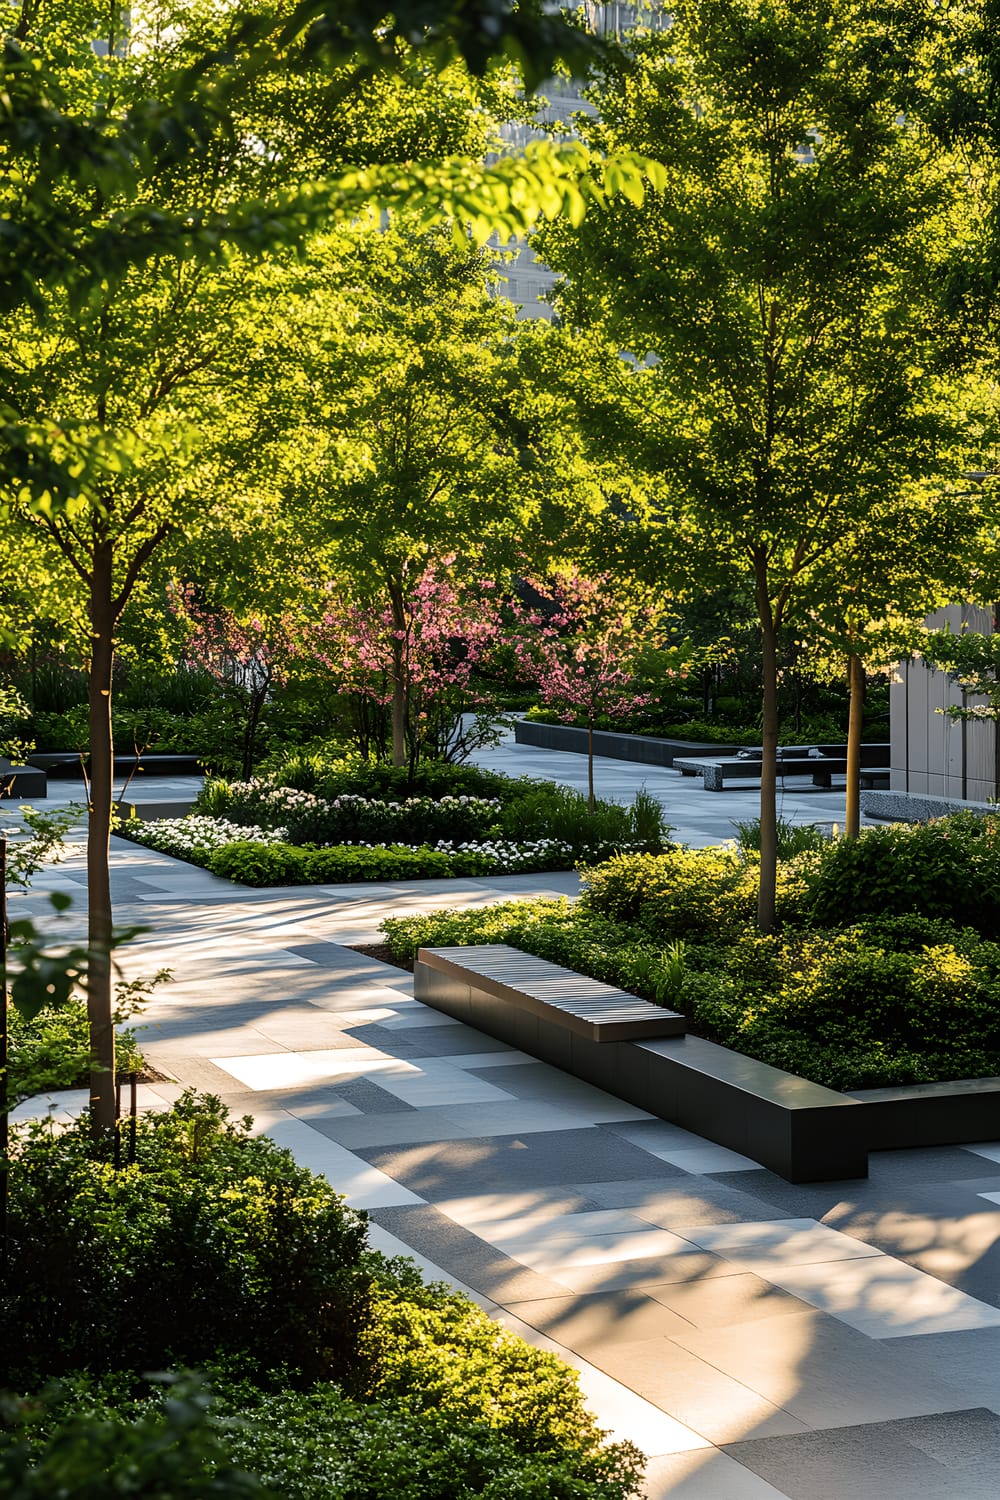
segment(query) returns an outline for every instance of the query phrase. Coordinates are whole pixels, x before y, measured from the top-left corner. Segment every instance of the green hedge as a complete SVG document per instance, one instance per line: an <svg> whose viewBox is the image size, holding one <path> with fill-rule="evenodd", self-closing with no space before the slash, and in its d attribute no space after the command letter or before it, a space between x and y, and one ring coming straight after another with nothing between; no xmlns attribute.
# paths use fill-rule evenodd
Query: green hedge
<svg viewBox="0 0 1000 1500"><path fill-rule="evenodd" d="M698 926L697 937L659 943L640 919L649 914L642 902L628 912L632 922L569 903L513 902L474 912L448 912L389 920L382 925L396 958L408 961L417 947L503 942L684 1012L696 1033L833 1088L844 1089L1000 1074L1000 945L981 939L974 931L912 915L874 919L834 932L789 929L770 938L722 919L712 934ZM646 891L661 912L660 893L654 882Z"/></svg>
<svg viewBox="0 0 1000 1500"><path fill-rule="evenodd" d="M488 858L473 851L454 854L425 847L414 848L403 845L380 847L356 846L335 846L328 848L305 848L283 843L266 845L249 841L237 841L209 854L206 867L213 873L246 885L259 886L344 883L475 875L487 873L493 865Z"/></svg>

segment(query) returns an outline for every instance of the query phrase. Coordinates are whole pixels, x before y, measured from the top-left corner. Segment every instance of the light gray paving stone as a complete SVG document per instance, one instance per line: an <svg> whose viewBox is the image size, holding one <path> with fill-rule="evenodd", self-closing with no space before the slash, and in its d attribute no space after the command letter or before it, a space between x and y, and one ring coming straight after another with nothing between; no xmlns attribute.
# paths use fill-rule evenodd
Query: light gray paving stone
<svg viewBox="0 0 1000 1500"><path fill-rule="evenodd" d="M808 1431L807 1426L791 1413L689 1351L670 1337L609 1344L590 1352L590 1361L684 1424L716 1444L734 1442L752 1432L758 1436L775 1436Z"/></svg>
<svg viewBox="0 0 1000 1500"><path fill-rule="evenodd" d="M677 1332L669 1336L683 1347L790 1412L810 1428L844 1426L961 1409L966 1405L964 1394L951 1389L947 1383L902 1360L893 1360L880 1344L833 1318L808 1308L742 1324Z"/></svg>
<svg viewBox="0 0 1000 1500"><path fill-rule="evenodd" d="M510 1311L565 1346L575 1349L589 1358L610 1344L663 1337L692 1327L683 1317L635 1289L627 1289L616 1293L582 1296L540 1298L530 1303L507 1302Z"/></svg>
<svg viewBox="0 0 1000 1500"><path fill-rule="evenodd" d="M736 1442L726 1452L797 1500L926 1500L996 1500L998 1478L996 1434L975 1424L976 1413L959 1412L931 1419L879 1422L815 1432L805 1436ZM960 1441L976 1444L961 1471L939 1462L911 1439L925 1428L936 1428L938 1435L951 1423Z"/></svg>
<svg viewBox="0 0 1000 1500"><path fill-rule="evenodd" d="M989 1408L1000 1414L1000 1327L991 1327L951 1332L898 1337L883 1341L881 1345L890 1358L916 1362L965 1395L967 1406Z"/></svg>
<svg viewBox="0 0 1000 1500"><path fill-rule="evenodd" d="M740 1272L734 1267L735 1274L656 1285L644 1284L645 1295L678 1313L697 1329L736 1326L790 1313L812 1311L808 1305L754 1273Z"/></svg>

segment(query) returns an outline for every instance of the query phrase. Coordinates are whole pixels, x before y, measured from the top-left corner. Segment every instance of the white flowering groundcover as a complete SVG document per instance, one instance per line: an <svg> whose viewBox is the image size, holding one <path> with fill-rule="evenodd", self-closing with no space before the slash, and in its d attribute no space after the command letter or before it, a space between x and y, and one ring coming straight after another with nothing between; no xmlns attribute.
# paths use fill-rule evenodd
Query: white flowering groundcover
<svg viewBox="0 0 1000 1500"><path fill-rule="evenodd" d="M130 839L146 847L198 864L205 864L213 852L235 842L277 845L287 843L288 831L283 827L269 829L254 825L238 824L226 819L193 814L179 819L167 819L148 822L131 819L125 831ZM489 863L488 873L499 874L572 868L574 860L573 850L568 844L551 838L518 842L498 839L483 841L468 840L460 842L441 839L434 844L409 847L434 849L448 855L477 854ZM344 841L344 847L383 849L388 846L356 841ZM290 809L287 800L275 798L275 802ZM296 797L306 798L310 794L296 793Z"/></svg>

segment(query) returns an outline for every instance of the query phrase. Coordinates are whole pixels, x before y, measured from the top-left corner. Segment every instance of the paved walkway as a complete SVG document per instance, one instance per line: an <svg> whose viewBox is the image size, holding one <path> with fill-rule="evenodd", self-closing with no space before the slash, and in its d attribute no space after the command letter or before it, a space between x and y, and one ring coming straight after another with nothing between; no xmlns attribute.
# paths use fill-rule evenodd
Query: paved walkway
<svg viewBox="0 0 1000 1500"><path fill-rule="evenodd" d="M997 1500L1000 1477L1000 1144L876 1154L867 1180L793 1187L751 1161L654 1118L412 1000L411 976L352 952L344 944L372 939L384 914L575 890L574 875L265 891L246 890L160 855L114 840L114 882L119 921L145 921L152 930L129 950L130 973L170 965L175 976L146 1012L143 1045L152 1062L178 1082L144 1090L146 1104L173 1098L184 1085L214 1092L370 1213L375 1246L414 1257L432 1278L450 1281L536 1345L556 1350L574 1364L603 1426L636 1442L651 1456L646 1483L652 1500ZM729 835L722 825L754 804L752 792L709 794L675 774L607 762L600 766L600 792L623 796L642 781L664 799L673 822L699 844ZM505 749L492 756L505 767L586 776L583 758ZM42 876L27 903L41 911L50 888L80 895L83 862L78 857ZM837 794L785 793L785 816L838 820ZM148 796L176 795L155 782Z"/></svg>

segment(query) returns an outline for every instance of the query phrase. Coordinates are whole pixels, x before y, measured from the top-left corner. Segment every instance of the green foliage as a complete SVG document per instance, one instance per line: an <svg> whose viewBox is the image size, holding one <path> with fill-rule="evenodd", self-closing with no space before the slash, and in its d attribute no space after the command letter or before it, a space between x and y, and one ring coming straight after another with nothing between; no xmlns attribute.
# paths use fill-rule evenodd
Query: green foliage
<svg viewBox="0 0 1000 1500"><path fill-rule="evenodd" d="M237 841L213 852L208 858L207 867L214 873L247 885L318 884L428 878L486 873L492 865L490 860L473 852L454 855L424 846L415 848L403 845L382 847L340 846L329 848L303 848L286 844L263 844Z"/></svg>
<svg viewBox="0 0 1000 1500"><path fill-rule="evenodd" d="M638 793L632 808L601 800L596 800L593 812L589 810L587 797L572 789L550 783L539 783L534 787L528 787L504 808L501 825L506 836L514 837L529 830L534 837L555 839L567 844L582 856L599 858L614 849L644 845L656 853L668 843L670 831L659 803L643 789Z"/></svg>
<svg viewBox="0 0 1000 1500"><path fill-rule="evenodd" d="M14 1102L38 1093L86 1086L92 1063L86 1001L74 996L65 1005L44 1007L29 1017L11 1004L8 1010L9 1059L7 1081L7 1097ZM143 1059L133 1031L119 1028L116 1040L116 1065L121 1075L142 1071Z"/></svg>
<svg viewBox="0 0 1000 1500"><path fill-rule="evenodd" d="M364 1268L364 1224L323 1180L296 1166L287 1152L231 1123L219 1102L184 1096L169 1114L139 1117L137 1164L118 1169L95 1157L86 1121L58 1136L34 1129L16 1145L10 1177L9 1261L0 1299L0 1383L10 1386L80 1369L137 1371L231 1359L262 1379L284 1367L293 1381L352 1378L359 1362L359 1333L367 1315L369 1275Z"/></svg>
<svg viewBox="0 0 1000 1500"><path fill-rule="evenodd" d="M220 1419L207 1392L196 1378L160 1377L167 1388L161 1397L137 1409L120 1411L86 1387L50 1387L42 1397L21 1403L8 1396L4 1403L0 1433L0 1488L8 1500L52 1500L59 1495L76 1500L107 1500L107 1496L140 1497L144 1500L245 1500L272 1495L254 1476L233 1465L231 1448L237 1425Z"/></svg>
<svg viewBox="0 0 1000 1500"><path fill-rule="evenodd" d="M756 899L756 873L733 851L721 849L690 850L677 848L662 855L621 855L586 873L581 903L584 909L628 925L635 924L658 938L708 939L721 931L737 930L752 920Z"/></svg>
<svg viewBox="0 0 1000 1500"><path fill-rule="evenodd" d="M873 913L896 915L912 913L971 926L985 935L995 934L1000 920L1000 818L966 812L920 824L899 824L863 830L858 840L832 842L822 849L815 869L803 869L809 884L805 908L812 921L823 927L861 921Z"/></svg>
<svg viewBox="0 0 1000 1500"><path fill-rule="evenodd" d="M779 860L790 858L804 852L822 850L829 841L822 830L813 825L794 824L779 816L776 821L777 849ZM760 854L760 819L751 820L734 822L739 847L746 852Z"/></svg>

